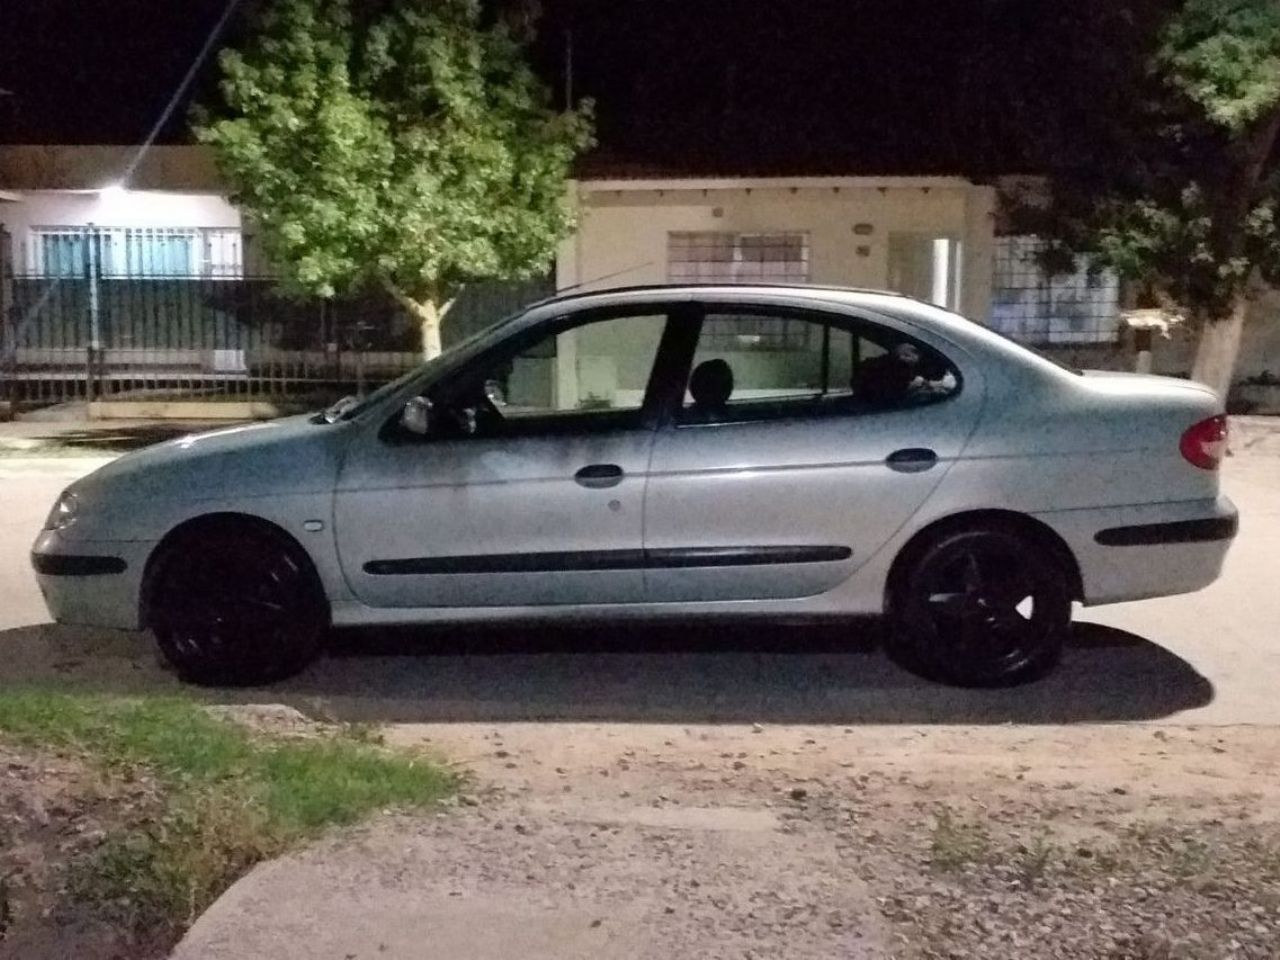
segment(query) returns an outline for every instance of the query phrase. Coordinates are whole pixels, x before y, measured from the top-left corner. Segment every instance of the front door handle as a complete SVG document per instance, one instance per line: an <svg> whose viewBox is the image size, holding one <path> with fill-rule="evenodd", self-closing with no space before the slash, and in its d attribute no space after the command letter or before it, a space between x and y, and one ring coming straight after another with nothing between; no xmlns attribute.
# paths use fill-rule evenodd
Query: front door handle
<svg viewBox="0 0 1280 960"><path fill-rule="evenodd" d="M620 466L612 464L594 464L583 467L574 474L575 482L584 487L595 489L612 487L620 483L625 473Z"/></svg>
<svg viewBox="0 0 1280 960"><path fill-rule="evenodd" d="M893 452L886 459L886 464L894 471L905 473L914 473L927 471L937 463L938 457L935 451L927 448L904 448Z"/></svg>

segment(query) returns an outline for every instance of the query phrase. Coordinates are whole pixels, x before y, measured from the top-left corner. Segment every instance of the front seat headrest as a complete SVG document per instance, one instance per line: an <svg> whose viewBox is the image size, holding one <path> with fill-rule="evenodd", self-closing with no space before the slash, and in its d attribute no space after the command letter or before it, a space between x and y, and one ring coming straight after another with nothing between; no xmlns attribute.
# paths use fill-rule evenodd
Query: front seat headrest
<svg viewBox="0 0 1280 960"><path fill-rule="evenodd" d="M689 391L697 407L712 410L722 408L728 401L733 391L734 377L731 366L724 359L711 359L701 363L693 370L689 384Z"/></svg>

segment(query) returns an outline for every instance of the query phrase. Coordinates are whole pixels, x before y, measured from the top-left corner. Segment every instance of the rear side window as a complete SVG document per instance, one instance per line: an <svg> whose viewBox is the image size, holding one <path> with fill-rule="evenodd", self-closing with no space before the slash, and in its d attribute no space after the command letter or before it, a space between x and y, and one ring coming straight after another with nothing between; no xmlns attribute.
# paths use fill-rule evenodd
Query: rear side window
<svg viewBox="0 0 1280 960"><path fill-rule="evenodd" d="M682 423L728 422L824 414L866 414L941 402L960 390L960 374L951 362L934 349L891 330L855 321L847 323L824 316L737 309L730 311L709 311L704 318L681 413Z"/></svg>

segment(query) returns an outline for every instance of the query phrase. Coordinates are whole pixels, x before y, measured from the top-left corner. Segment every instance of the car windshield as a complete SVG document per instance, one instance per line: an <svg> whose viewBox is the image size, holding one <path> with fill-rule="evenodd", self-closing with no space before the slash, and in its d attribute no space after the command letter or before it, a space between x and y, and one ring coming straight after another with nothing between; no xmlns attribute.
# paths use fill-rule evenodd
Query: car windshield
<svg viewBox="0 0 1280 960"><path fill-rule="evenodd" d="M520 311L474 333L448 348L438 356L419 365L400 377L385 384L363 397L344 397L321 412L316 418L316 422L332 423L349 420L380 403L415 381L427 375L439 365L459 352L468 350L474 346L498 334L525 312Z"/></svg>

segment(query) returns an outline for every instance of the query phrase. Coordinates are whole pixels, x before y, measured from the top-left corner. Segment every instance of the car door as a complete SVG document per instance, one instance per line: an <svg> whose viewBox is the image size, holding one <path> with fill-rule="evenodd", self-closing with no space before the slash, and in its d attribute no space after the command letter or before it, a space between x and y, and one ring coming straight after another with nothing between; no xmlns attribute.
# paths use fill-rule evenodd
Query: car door
<svg viewBox="0 0 1280 960"><path fill-rule="evenodd" d="M424 438L407 434L394 416L385 426L354 442L342 470L335 497L335 526L343 570L356 597L367 605L405 607L619 603L643 599L642 496L654 437L648 394L667 325L666 308L650 307L564 317L480 356L445 382L427 388L432 426Z"/></svg>
<svg viewBox="0 0 1280 960"><path fill-rule="evenodd" d="M980 413L981 377L956 362L958 358L894 326L837 314L770 307L710 304L705 309L691 366L690 391L655 440L646 504L647 597L655 601L701 601L809 596L829 590L849 577L921 507L963 449Z"/></svg>

